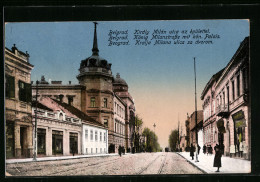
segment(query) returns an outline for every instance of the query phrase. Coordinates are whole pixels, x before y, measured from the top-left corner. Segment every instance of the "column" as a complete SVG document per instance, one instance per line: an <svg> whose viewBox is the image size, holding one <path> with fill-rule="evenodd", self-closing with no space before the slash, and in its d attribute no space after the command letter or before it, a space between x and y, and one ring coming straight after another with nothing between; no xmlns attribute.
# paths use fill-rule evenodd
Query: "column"
<svg viewBox="0 0 260 182"><path fill-rule="evenodd" d="M15 146L15 157L19 158L20 156L21 158L21 152L20 137L20 125L16 123L15 122L14 128L14 132Z"/></svg>
<svg viewBox="0 0 260 182"><path fill-rule="evenodd" d="M45 143L46 149L46 156L50 156L53 155L52 152L52 131L50 127L49 127L47 128L46 129L46 141L45 139L46 145Z"/></svg>
<svg viewBox="0 0 260 182"><path fill-rule="evenodd" d="M33 135L33 128L32 126L28 126L27 129L27 140L26 138L27 142L27 157L31 157L29 158L33 157L33 146L32 141L33 143L33 137L32 139Z"/></svg>

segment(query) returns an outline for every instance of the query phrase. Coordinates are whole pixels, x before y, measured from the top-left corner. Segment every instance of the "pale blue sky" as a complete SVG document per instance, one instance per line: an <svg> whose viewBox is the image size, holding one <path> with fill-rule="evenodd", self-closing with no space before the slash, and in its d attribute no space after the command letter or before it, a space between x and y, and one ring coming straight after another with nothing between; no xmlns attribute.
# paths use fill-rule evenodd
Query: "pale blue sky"
<svg viewBox="0 0 260 182"><path fill-rule="evenodd" d="M100 56L108 60L112 65L112 70L114 77L118 71L122 78L126 80L129 86L130 91L135 100L137 112L144 119L145 125L152 129L152 123L157 122L157 129L164 132L158 133L159 141L164 148L167 144L167 141L170 130L176 128L178 113L181 122L184 122L187 112L190 113L194 111L194 82L193 57L196 57L197 65L197 80L198 108L201 109L200 95L205 85L213 74L226 66L245 37L249 35L249 20L192 20L178 21L174 21L126 21L98 22L97 30L98 40L98 44ZM93 36L94 27L92 22L33 22L29 23L7 23L5 27L5 46L10 49L15 43L19 50L26 51L30 54L30 61L34 66L32 73L32 81L40 79L41 75L45 75L46 80L62 80L65 84L70 80L75 84L79 83L76 78L81 61L92 54ZM182 30L185 29L209 29L211 33L220 35L220 39L214 41L213 45L162 45L138 46L134 45L133 36L135 29L146 29L152 32L155 29L164 29L167 31L174 29ZM110 30L128 30L130 43L130 46L108 46L108 34ZM170 108L171 111L163 111L159 114L153 114L164 109L161 107ZM171 98L172 102L167 101ZM172 124L172 128L168 126Z"/></svg>

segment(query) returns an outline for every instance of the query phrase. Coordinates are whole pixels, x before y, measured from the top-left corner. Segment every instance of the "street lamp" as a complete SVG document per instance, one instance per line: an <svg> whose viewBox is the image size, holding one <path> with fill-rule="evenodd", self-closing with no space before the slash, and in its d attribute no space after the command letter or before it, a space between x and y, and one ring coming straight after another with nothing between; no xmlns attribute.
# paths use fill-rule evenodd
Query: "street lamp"
<svg viewBox="0 0 260 182"><path fill-rule="evenodd" d="M38 98L38 86L39 82L37 79L36 84L36 101L35 116L35 126L34 130L35 129L34 144L34 151L33 160L36 161L37 159L36 160L37 156L37 112Z"/></svg>
<svg viewBox="0 0 260 182"><path fill-rule="evenodd" d="M196 142L196 161L194 162L199 162L198 159L198 141L197 126L197 100L196 85L196 65L195 56L194 59L194 67L195 81L195 128Z"/></svg>

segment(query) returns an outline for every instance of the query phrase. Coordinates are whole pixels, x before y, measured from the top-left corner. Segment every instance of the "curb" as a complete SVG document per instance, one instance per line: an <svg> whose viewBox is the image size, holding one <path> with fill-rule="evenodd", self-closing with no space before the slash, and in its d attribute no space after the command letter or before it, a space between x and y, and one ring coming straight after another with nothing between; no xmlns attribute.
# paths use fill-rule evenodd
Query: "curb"
<svg viewBox="0 0 260 182"><path fill-rule="evenodd" d="M120 154L109 154L107 155L100 155L102 156L96 155L91 155L85 156L87 155L77 157L63 158L62 157L60 158L49 159L47 158L44 160L38 160L34 161L33 159L29 160L21 161L10 161L6 160L6 164L24 163L35 162L41 162L50 161L65 160L78 159L85 158L100 157L105 157L116 156Z"/></svg>
<svg viewBox="0 0 260 182"><path fill-rule="evenodd" d="M196 165L190 161L185 158L185 157L180 154L176 152L176 154L177 154L183 158L193 166L195 167L205 174L209 174L207 172Z"/></svg>

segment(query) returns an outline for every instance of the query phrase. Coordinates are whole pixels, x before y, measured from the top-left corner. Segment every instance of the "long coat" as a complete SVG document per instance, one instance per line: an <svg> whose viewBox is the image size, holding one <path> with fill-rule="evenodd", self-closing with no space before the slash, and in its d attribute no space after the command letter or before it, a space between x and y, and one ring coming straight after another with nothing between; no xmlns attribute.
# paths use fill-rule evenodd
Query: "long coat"
<svg viewBox="0 0 260 182"><path fill-rule="evenodd" d="M216 147L216 151L215 149L216 153L215 154L213 167L221 167L221 159L222 155L219 147Z"/></svg>
<svg viewBox="0 0 260 182"><path fill-rule="evenodd" d="M190 156L194 156L194 149L193 145L191 145L190 152Z"/></svg>

